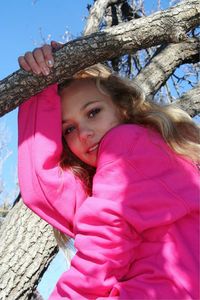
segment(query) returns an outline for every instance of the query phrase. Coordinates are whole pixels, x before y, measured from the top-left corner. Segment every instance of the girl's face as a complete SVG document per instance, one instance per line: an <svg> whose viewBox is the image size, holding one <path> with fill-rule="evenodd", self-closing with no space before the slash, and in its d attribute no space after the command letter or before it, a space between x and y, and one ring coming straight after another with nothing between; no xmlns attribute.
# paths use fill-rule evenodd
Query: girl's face
<svg viewBox="0 0 200 300"><path fill-rule="evenodd" d="M121 123L118 111L110 96L105 95L98 90L95 84L92 80L86 79L88 80L77 80L71 83L69 87L64 88L61 93L62 107L62 129L63 135L71 151L81 160L87 164L96 167L97 163L97 155L100 142L104 135L112 128Z"/></svg>

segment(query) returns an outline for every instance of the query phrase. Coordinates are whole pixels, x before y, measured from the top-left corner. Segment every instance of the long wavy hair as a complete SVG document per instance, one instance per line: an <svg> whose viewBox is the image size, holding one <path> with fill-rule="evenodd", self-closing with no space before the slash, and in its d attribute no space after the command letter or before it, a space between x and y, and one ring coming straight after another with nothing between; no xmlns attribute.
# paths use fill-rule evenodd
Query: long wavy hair
<svg viewBox="0 0 200 300"><path fill-rule="evenodd" d="M123 124L124 123L132 123L150 127L155 129L160 133L167 144L178 154L186 157L198 164L200 159L200 146L199 142L200 132L198 125L194 123L189 115L174 104L166 105L161 105L147 99L141 88L128 79L119 77L118 75L112 73L108 68L101 64L96 64L77 73L71 78L59 85L58 92L61 96L62 91L66 88L75 80L90 80L94 81L99 91L103 94L110 95L119 112ZM60 163L61 168L65 170L70 168L73 172L83 183L87 194L90 195L92 186L92 179L95 173L95 169L87 165L81 161L71 152L63 137L63 151Z"/></svg>

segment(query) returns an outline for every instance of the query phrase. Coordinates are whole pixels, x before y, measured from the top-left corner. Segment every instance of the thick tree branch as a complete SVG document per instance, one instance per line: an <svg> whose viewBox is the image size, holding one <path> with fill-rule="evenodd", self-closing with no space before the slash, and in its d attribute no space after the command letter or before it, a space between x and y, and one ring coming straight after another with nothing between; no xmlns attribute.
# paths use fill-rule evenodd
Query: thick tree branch
<svg viewBox="0 0 200 300"><path fill-rule="evenodd" d="M153 57L149 64L144 68L141 71L136 77L135 81L141 84L145 92L149 96L153 96L166 82L169 77L173 74L174 70L182 64L187 63L197 63L200 59L199 53L200 45L200 39L191 38L186 41L176 44L171 44L165 47L160 53Z"/></svg>
<svg viewBox="0 0 200 300"><path fill-rule="evenodd" d="M159 12L147 17L127 22L103 31L104 32L97 33L81 38L75 40L68 43L55 54L55 66L51 73L48 77L42 76L31 75L26 72L19 70L6 78L0 82L0 114L1 116L15 108L26 99L40 91L47 86L56 82L60 82L71 76L76 72L95 63L100 62L128 53L134 52L138 50L161 44L176 43L186 39L186 32L198 25L200 22L200 4L199 0L187 0L167 10Z"/></svg>
<svg viewBox="0 0 200 300"><path fill-rule="evenodd" d="M111 5L124 2L124 0L96 0L93 6L90 10L90 12L84 31L84 36L87 35L91 34L99 30L99 26L101 22L107 8Z"/></svg>
<svg viewBox="0 0 200 300"><path fill-rule="evenodd" d="M187 112L191 117L193 117L198 114L200 113L200 84L199 84L181 96L175 103L177 105Z"/></svg>

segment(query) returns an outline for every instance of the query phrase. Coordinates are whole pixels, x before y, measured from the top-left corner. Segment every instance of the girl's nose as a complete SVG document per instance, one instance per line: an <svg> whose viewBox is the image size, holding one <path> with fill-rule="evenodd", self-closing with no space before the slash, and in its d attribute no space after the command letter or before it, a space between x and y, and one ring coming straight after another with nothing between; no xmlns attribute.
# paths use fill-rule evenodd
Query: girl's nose
<svg viewBox="0 0 200 300"><path fill-rule="evenodd" d="M89 138L93 136L94 135L94 131L93 129L86 126L82 126L84 127L79 128L79 134L80 140L85 141Z"/></svg>

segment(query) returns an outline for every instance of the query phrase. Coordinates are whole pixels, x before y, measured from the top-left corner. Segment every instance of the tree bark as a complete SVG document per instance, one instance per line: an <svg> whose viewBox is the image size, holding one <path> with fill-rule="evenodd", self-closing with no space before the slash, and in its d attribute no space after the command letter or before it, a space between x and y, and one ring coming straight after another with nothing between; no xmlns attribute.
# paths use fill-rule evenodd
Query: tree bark
<svg viewBox="0 0 200 300"><path fill-rule="evenodd" d="M30 300L43 300L43 298L37 290L35 290L31 296Z"/></svg>
<svg viewBox="0 0 200 300"><path fill-rule="evenodd" d="M1 239L0 248L0 259L1 263L0 272L0 299L5 300L24 300L30 299L32 293L38 284L38 280L46 270L49 264L57 252L58 251L51 227L37 216L20 201L9 212L0 228L0 235Z"/></svg>
<svg viewBox="0 0 200 300"><path fill-rule="evenodd" d="M197 63L200 59L199 53L200 47L200 39L191 38L186 41L176 44L171 44L165 47L161 52L151 59L150 63L144 68L140 72L135 79L136 82L141 85L143 89L147 96L152 96L165 84L167 80L180 65L187 63Z"/></svg>
<svg viewBox="0 0 200 300"><path fill-rule="evenodd" d="M31 75L23 70L19 70L6 78L0 82L0 117L15 108L28 98L42 90L47 86L56 82L61 82L72 75L76 72L95 63L100 62L128 53L132 53L138 50L166 43L176 43L187 39L186 34L189 30L200 24L200 4L199 0L187 0L165 11L158 12L150 16L127 22L95 34L80 38L68 43L55 54L55 66L50 75L46 77L44 76Z"/></svg>
<svg viewBox="0 0 200 300"><path fill-rule="evenodd" d="M199 84L181 96L175 103L177 105L187 112L192 117L200 113L200 84Z"/></svg>
<svg viewBox="0 0 200 300"><path fill-rule="evenodd" d="M84 36L89 35L99 30L99 26L107 9L110 5L124 2L124 0L96 0L93 6L90 10L90 14L87 20L87 22L84 31Z"/></svg>
<svg viewBox="0 0 200 300"><path fill-rule="evenodd" d="M94 33L96 31L98 31L99 25L102 19L106 9L110 1L111 0L96 0L93 7L91 8L89 17L88 17L86 25L84 31L84 36Z"/></svg>

